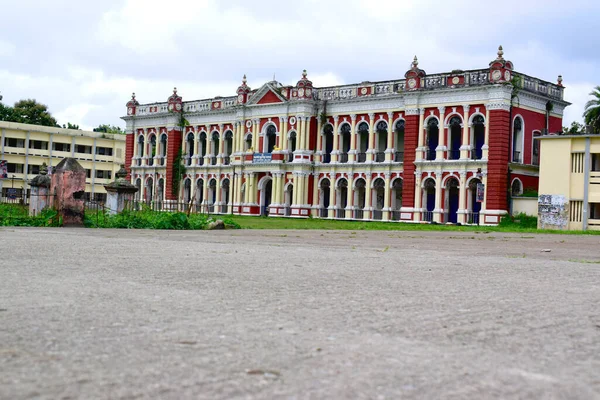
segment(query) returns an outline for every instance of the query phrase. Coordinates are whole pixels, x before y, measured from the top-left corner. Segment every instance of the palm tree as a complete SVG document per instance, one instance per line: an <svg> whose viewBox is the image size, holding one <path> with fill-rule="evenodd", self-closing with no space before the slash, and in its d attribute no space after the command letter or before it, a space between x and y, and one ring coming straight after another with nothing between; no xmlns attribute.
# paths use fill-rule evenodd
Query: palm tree
<svg viewBox="0 0 600 400"><path fill-rule="evenodd" d="M593 132L600 133L600 86L597 86L588 94L594 98L588 101L585 105L585 110L583 116L586 124L592 127Z"/></svg>

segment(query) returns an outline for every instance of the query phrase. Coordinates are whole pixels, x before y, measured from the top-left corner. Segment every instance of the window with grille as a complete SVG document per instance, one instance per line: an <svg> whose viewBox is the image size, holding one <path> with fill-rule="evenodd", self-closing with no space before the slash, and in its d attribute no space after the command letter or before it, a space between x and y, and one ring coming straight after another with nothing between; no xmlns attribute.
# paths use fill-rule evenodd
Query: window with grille
<svg viewBox="0 0 600 400"><path fill-rule="evenodd" d="M570 222L582 222L583 201L570 201Z"/></svg>
<svg viewBox="0 0 600 400"><path fill-rule="evenodd" d="M571 172L574 173L583 173L584 167L584 153L572 153L571 162Z"/></svg>

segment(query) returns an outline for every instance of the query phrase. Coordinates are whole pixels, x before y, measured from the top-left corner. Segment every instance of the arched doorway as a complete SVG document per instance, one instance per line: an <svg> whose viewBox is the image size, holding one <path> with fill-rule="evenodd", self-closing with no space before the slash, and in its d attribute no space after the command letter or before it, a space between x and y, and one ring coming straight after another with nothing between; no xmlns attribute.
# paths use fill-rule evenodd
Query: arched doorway
<svg viewBox="0 0 600 400"><path fill-rule="evenodd" d="M364 179L361 178L356 181L355 186L355 197L354 202L355 206L354 217L356 219L364 219L365 197L365 192L366 184Z"/></svg>
<svg viewBox="0 0 600 400"><path fill-rule="evenodd" d="M328 209L330 206L330 195L331 193L330 180L324 177L320 184L320 209L319 216L323 218L328 218Z"/></svg>
<svg viewBox="0 0 600 400"><path fill-rule="evenodd" d="M211 158L211 165L216 165L217 161L217 157L219 154L220 140L219 135L220 134L216 131L212 133L212 138L211 151L212 149Z"/></svg>
<svg viewBox="0 0 600 400"><path fill-rule="evenodd" d="M373 215L373 219L378 220L382 220L382 210L384 206L385 192L385 181L381 178L377 178L373 183L372 199Z"/></svg>
<svg viewBox="0 0 600 400"><path fill-rule="evenodd" d="M207 209L209 213L214 213L214 205L216 201L216 194L217 186L216 181L214 178L209 181L208 191L207 204Z"/></svg>
<svg viewBox="0 0 600 400"><path fill-rule="evenodd" d="M204 180L202 179L198 179L196 183L195 198L195 203L197 213L202 211L202 205L204 198Z"/></svg>
<svg viewBox="0 0 600 400"><path fill-rule="evenodd" d="M149 177L146 181L145 194L145 201L147 204L151 204L153 200L154 182L153 178Z"/></svg>
<svg viewBox="0 0 600 400"><path fill-rule="evenodd" d="M392 192L391 205L392 210L391 215L391 220L397 221L400 220L400 210L402 206L402 198L403 182L401 178L398 178L393 181L391 191Z"/></svg>
<svg viewBox="0 0 600 400"><path fill-rule="evenodd" d="M262 184L260 188L260 206L261 206L260 210L262 216L269 216L269 207L271 203L272 197L272 180L269 176L262 179Z"/></svg>
<svg viewBox="0 0 600 400"><path fill-rule="evenodd" d="M394 162L403 162L404 158L404 149L405 143L404 145L405 127L405 120L402 119L397 121L395 125L394 156Z"/></svg>
<svg viewBox="0 0 600 400"><path fill-rule="evenodd" d="M512 158L512 162L517 163L523 163L522 155L523 156L523 120L519 116L514 119L513 126L513 134L512 147L513 151Z"/></svg>
<svg viewBox="0 0 600 400"><path fill-rule="evenodd" d="M345 179L341 179L338 181L337 188L336 201L338 205L336 212L337 214L337 218L345 218L345 209L347 208L348 196L348 181Z"/></svg>
<svg viewBox="0 0 600 400"><path fill-rule="evenodd" d="M164 179L160 178L158 181L156 199L156 209L160 211L160 209L161 211L163 206L164 192Z"/></svg>
<svg viewBox="0 0 600 400"><path fill-rule="evenodd" d="M190 201L191 195L191 181L188 177L184 180L183 197L183 201L186 208Z"/></svg>
<svg viewBox="0 0 600 400"><path fill-rule="evenodd" d="M478 186L482 182L478 179L473 179L469 182L468 189L468 206L467 224L479 224L479 219L482 203L477 201L477 194Z"/></svg>
<svg viewBox="0 0 600 400"><path fill-rule="evenodd" d="M439 144L439 123L437 119L432 117L428 120L427 125L427 139L426 143L428 148L426 160L436 160L436 149Z"/></svg>
<svg viewBox="0 0 600 400"><path fill-rule="evenodd" d="M222 181L221 188L221 199L222 201L221 208L220 212L223 214L228 214L229 196L230 180L227 178Z"/></svg>
<svg viewBox="0 0 600 400"><path fill-rule="evenodd" d="M229 165L231 160L230 160L233 149L233 135L232 131L229 130L225 132L224 153L225 151L223 162L224 165Z"/></svg>
<svg viewBox="0 0 600 400"><path fill-rule="evenodd" d="M446 218L446 222L453 223L457 223L458 221L457 214L459 206L459 183L457 179L453 178L449 178L446 183L446 188L445 192L446 196L445 202Z"/></svg>
<svg viewBox="0 0 600 400"><path fill-rule="evenodd" d="M290 216L291 214L291 207L293 200L293 184L288 184L288 185L285 190L284 195L284 200L285 204L284 211L285 216Z"/></svg>
<svg viewBox="0 0 600 400"><path fill-rule="evenodd" d="M148 165L153 166L154 164L154 159L156 156L156 135L152 134L150 137L149 144L149 152Z"/></svg>
<svg viewBox="0 0 600 400"><path fill-rule="evenodd" d="M435 208L436 186L434 179L429 178L424 182L423 191L423 199L425 211L424 210L422 219L423 221L432 222L433 220L433 212Z"/></svg>

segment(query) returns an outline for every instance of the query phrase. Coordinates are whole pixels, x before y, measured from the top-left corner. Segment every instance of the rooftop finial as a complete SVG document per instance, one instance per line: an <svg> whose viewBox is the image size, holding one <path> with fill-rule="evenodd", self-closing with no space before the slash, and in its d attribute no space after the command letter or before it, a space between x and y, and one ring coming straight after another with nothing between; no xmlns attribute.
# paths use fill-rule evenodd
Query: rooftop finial
<svg viewBox="0 0 600 400"><path fill-rule="evenodd" d="M413 68L417 68L418 66L418 60L416 55L415 55L413 60L412 65Z"/></svg>
<svg viewBox="0 0 600 400"><path fill-rule="evenodd" d="M177 89L178 88L174 87L173 92L175 94L177 94Z"/></svg>
<svg viewBox="0 0 600 400"><path fill-rule="evenodd" d="M563 79L562 75L558 75L558 79L557 80L558 86L564 86L562 85Z"/></svg>
<svg viewBox="0 0 600 400"><path fill-rule="evenodd" d="M499 60L503 59L503 54L504 54L502 45L500 45L498 49L498 54L497 52L498 58Z"/></svg>
<svg viewBox="0 0 600 400"><path fill-rule="evenodd" d="M132 95L132 100L135 100L136 96L135 92L133 92Z"/></svg>
<svg viewBox="0 0 600 400"><path fill-rule="evenodd" d="M307 71L305 68L302 73L302 77L305 78L307 77Z"/></svg>
<svg viewBox="0 0 600 400"><path fill-rule="evenodd" d="M247 78L245 73L243 76L242 83L245 84L247 83Z"/></svg>

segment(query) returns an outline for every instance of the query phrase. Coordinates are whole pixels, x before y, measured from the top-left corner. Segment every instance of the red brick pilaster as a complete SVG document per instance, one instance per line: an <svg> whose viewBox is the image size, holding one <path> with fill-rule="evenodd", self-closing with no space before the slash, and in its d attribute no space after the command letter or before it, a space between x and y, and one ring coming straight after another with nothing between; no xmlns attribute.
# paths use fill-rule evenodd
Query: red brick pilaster
<svg viewBox="0 0 600 400"><path fill-rule="evenodd" d="M173 170L175 160L181 147L182 133L179 127L175 127L167 132L167 157L166 161L165 194L166 200L178 200L178 193L173 193Z"/></svg>
<svg viewBox="0 0 600 400"><path fill-rule="evenodd" d="M507 197L508 186L507 179L509 158L510 128L510 115L508 110L491 110L489 114L490 121L489 134L488 173L487 177L486 198L486 208L489 210L508 210Z"/></svg>
<svg viewBox="0 0 600 400"><path fill-rule="evenodd" d="M416 150L418 143L419 115L405 115L405 122L404 150L403 183L402 207L409 208L413 208L415 199L415 174L414 176L415 166L414 162L416 155Z"/></svg>
<svg viewBox="0 0 600 400"><path fill-rule="evenodd" d="M126 179L131 180L131 170L132 160L134 153L134 140L135 136L132 132L126 134L126 144L124 162L127 173Z"/></svg>

